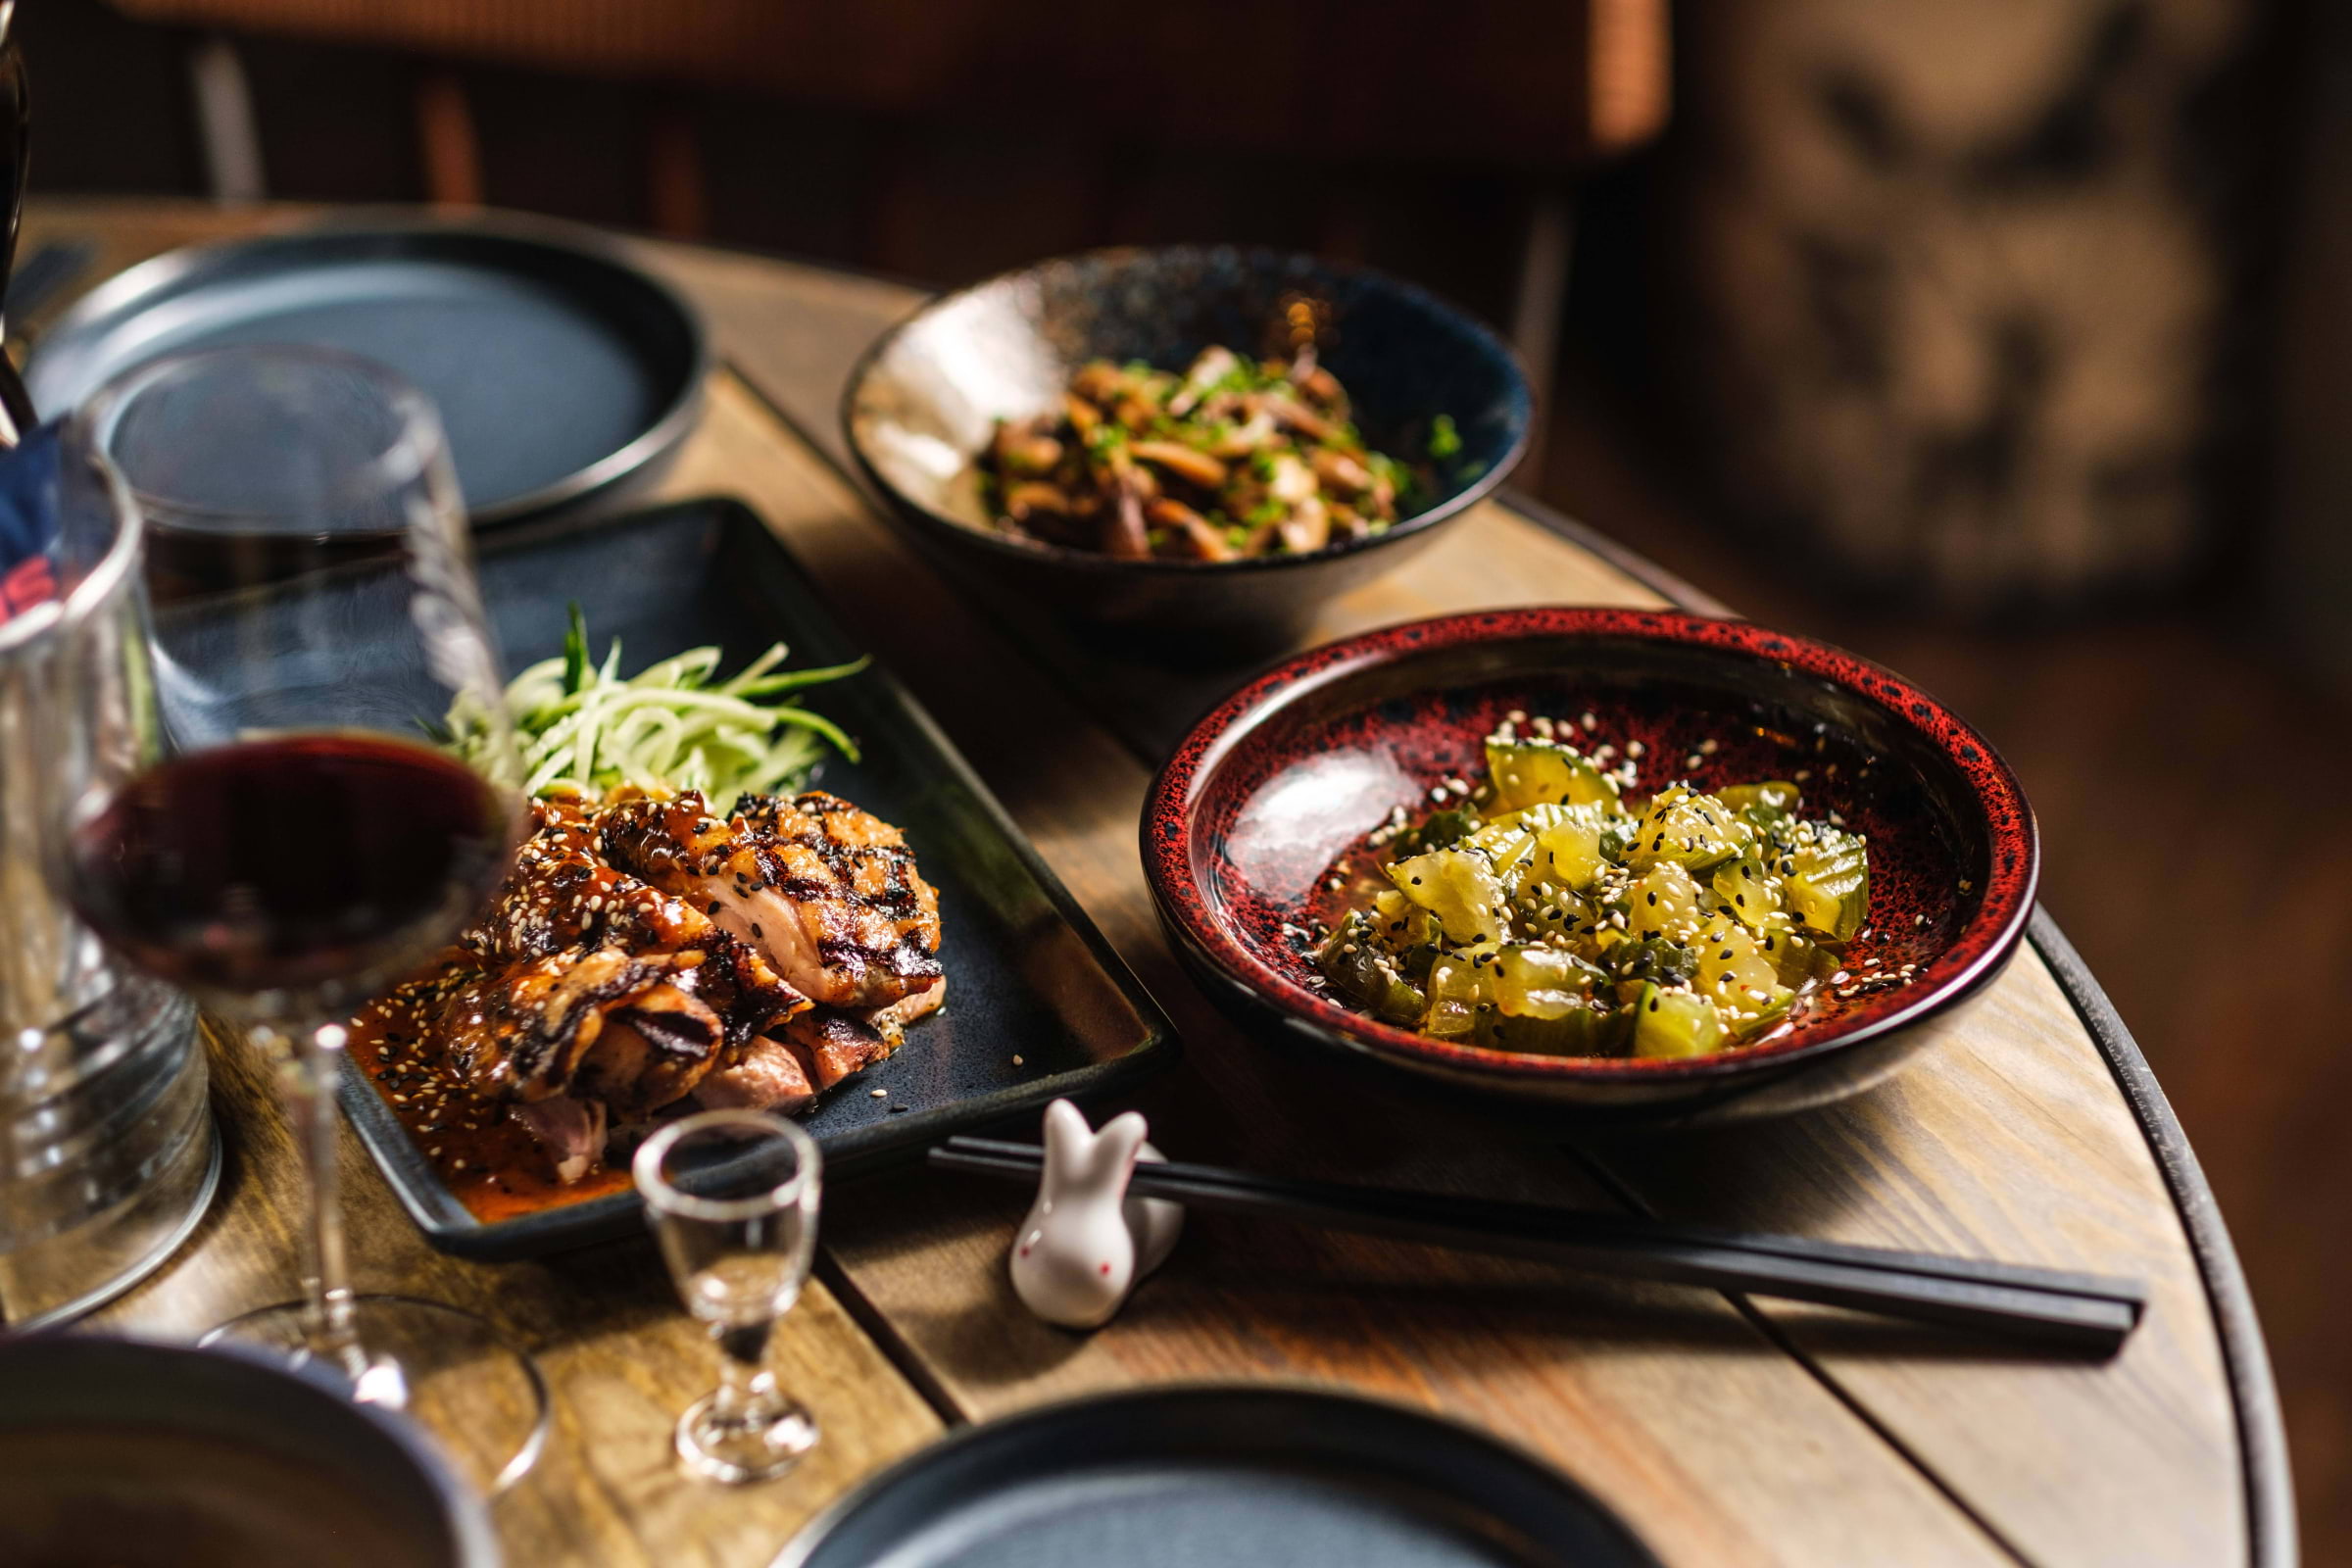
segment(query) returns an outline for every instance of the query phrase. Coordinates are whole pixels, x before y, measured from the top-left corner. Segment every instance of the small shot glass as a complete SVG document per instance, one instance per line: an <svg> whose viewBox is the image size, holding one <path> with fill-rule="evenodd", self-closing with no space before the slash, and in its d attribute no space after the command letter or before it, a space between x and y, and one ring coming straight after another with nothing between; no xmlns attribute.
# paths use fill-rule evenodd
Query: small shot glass
<svg viewBox="0 0 2352 1568"><path fill-rule="evenodd" d="M780 1476L818 1442L818 1425L807 1407L779 1389L765 1362L774 1326L796 1301L811 1266L820 1198L822 1155L810 1135L786 1118L751 1109L718 1109L687 1116L657 1131L636 1152L632 1171L666 1264L689 1313L705 1324L723 1354L719 1388L682 1414L675 1431L675 1450L690 1471L724 1483L746 1483Z"/></svg>

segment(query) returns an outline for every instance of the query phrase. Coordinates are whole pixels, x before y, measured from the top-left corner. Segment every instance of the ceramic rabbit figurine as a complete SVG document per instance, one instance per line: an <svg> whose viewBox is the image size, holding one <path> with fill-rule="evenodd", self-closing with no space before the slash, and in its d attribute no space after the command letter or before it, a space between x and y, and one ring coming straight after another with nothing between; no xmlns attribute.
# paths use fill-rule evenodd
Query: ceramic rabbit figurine
<svg viewBox="0 0 2352 1568"><path fill-rule="evenodd" d="M1015 1236L1009 1269L1016 1295L1041 1319L1073 1328L1095 1328L1109 1319L1137 1281L1159 1265L1173 1246L1182 1223L1182 1207L1171 1202L1126 1196L1135 1160L1162 1158L1146 1141L1147 1125L1140 1113L1126 1111L1093 1132L1074 1103L1059 1099L1046 1110L1044 1170L1038 1198Z"/></svg>

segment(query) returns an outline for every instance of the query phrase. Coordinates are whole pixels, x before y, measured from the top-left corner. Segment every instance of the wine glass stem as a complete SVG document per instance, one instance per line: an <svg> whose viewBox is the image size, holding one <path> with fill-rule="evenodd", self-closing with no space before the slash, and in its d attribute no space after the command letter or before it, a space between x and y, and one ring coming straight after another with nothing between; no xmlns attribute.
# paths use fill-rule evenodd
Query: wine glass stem
<svg viewBox="0 0 2352 1568"><path fill-rule="evenodd" d="M775 1386L766 1366L767 1349L774 1326L772 1318L755 1323L722 1326L713 1331L722 1352L722 1381L712 1409L723 1418L739 1417L771 1399Z"/></svg>
<svg viewBox="0 0 2352 1568"><path fill-rule="evenodd" d="M360 1360L339 1199L335 1096L345 1039L344 1026L330 1022L301 1033L288 1049L279 1050L279 1083L281 1099L304 1172L309 1199L303 1259L307 1337L311 1352L338 1366L352 1368Z"/></svg>

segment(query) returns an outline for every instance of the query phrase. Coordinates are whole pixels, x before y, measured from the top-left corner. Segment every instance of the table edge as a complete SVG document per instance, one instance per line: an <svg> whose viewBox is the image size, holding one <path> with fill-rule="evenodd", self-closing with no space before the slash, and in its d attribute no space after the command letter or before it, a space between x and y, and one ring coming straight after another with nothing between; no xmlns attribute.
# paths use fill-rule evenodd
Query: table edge
<svg viewBox="0 0 2352 1568"><path fill-rule="evenodd" d="M2291 1468L2276 1385L2251 1295L2215 1199L2183 1130L2137 1044L2081 956L2044 906L2036 906L2028 936L2107 1063L2150 1149L2183 1226L2216 1324L2236 1420L2247 1504L2250 1561L2258 1568L2292 1568L2299 1558Z"/></svg>
<svg viewBox="0 0 2352 1568"><path fill-rule="evenodd" d="M2027 936L2107 1065L2157 1164L2187 1240L2217 1330L2239 1441L2242 1480L2246 1496L2249 1560L2254 1568L2293 1568L2299 1559L2291 1466L2276 1384L2252 1298L2219 1207L2183 1130L2138 1045L2085 963L2045 907L2036 903ZM1637 554L1631 548L1513 488L1495 499L1533 523L1597 556L1684 611L1710 614L1731 613L1724 603Z"/></svg>

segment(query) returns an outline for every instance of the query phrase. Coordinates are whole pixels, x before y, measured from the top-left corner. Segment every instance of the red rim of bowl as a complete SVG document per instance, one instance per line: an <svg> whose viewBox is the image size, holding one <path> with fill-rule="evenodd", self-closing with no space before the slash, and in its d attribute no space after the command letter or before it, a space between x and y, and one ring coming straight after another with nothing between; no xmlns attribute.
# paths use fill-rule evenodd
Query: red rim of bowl
<svg viewBox="0 0 2352 1568"><path fill-rule="evenodd" d="M1265 1003L1367 1050L1494 1076L1545 1080L1690 1080L1777 1068L1917 1024L1959 1001L1995 975L2023 938L2033 911L2038 875L2038 836L2031 808L2012 770L1981 734L1922 690L1879 664L1835 647L1746 622L1670 612L1572 607L1542 607L1456 614L1383 628L1307 651L1273 666L1223 701L1192 728L1156 776L1145 806L1141 848L1146 876L1162 914L1194 949ZM1936 959L1947 970L1920 988L1890 994L1888 1009L1794 1031L1785 1039L1708 1056L1685 1058L1552 1057L1452 1044L1380 1023L1282 975L1234 939L1214 917L1191 871L1191 842L1198 784L1238 741L1237 729L1261 721L1292 702L1362 669L1433 650L1474 643L1596 635L1707 648L1818 675L1868 701L1928 741L1962 772L1983 810L1990 863L1980 905Z"/></svg>

